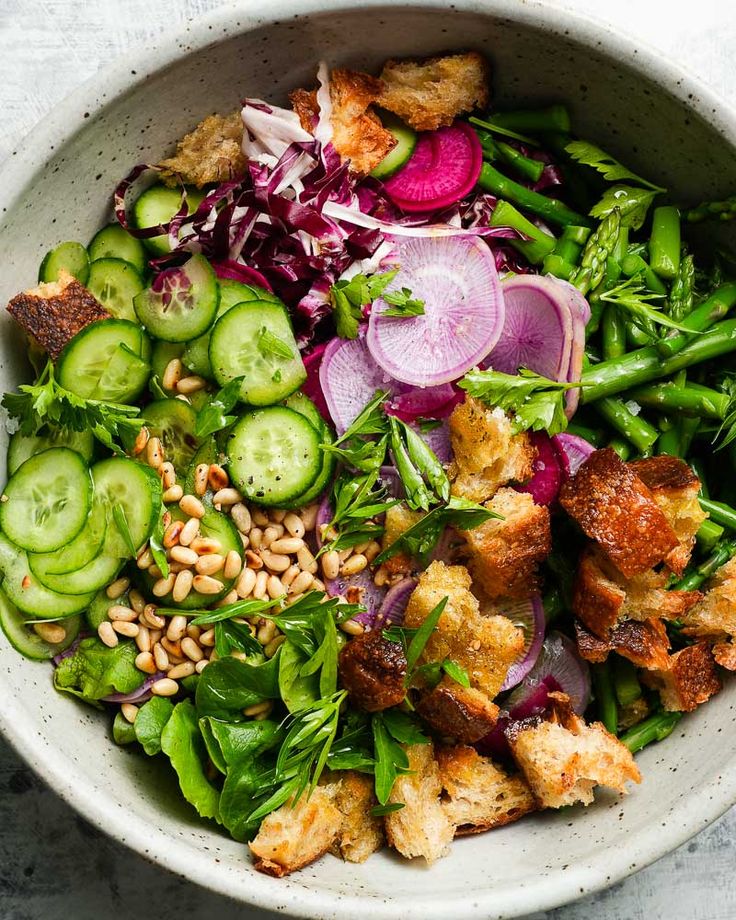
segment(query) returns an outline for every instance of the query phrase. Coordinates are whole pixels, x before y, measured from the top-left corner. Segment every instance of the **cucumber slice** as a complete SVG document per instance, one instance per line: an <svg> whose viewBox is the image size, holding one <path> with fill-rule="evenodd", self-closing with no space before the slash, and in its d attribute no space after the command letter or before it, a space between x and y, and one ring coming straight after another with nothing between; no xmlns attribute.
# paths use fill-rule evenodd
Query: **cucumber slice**
<svg viewBox="0 0 736 920"><path fill-rule="evenodd" d="M303 415L320 433L325 424L316 406L310 398L301 391L297 391L289 396L284 402L285 406Z"/></svg>
<svg viewBox="0 0 736 920"><path fill-rule="evenodd" d="M284 399L300 387L306 379L306 372L295 340L286 308L281 304L260 301L238 304L218 319L212 330L209 353L215 379L221 387L239 376L245 377L239 397L243 402L258 406L272 405Z"/></svg>
<svg viewBox="0 0 736 920"><path fill-rule="evenodd" d="M25 625L26 615L20 612L10 600L4 591L0 588L0 627L8 640L15 649L29 659L38 660L49 660L70 646L74 641L79 633L81 618L75 615L65 619L58 624L65 629L65 638L60 642L51 644L45 641L31 628Z"/></svg>
<svg viewBox="0 0 736 920"><path fill-rule="evenodd" d="M108 599L105 589L101 588L96 594L84 614L85 619L90 629L96 633L100 624L108 619L108 612L111 606L119 604L128 606L128 595L127 593L116 599Z"/></svg>
<svg viewBox="0 0 736 920"><path fill-rule="evenodd" d="M58 359L56 368L57 378L61 386L86 399L105 399L104 390L100 388L101 379L113 361L105 382L114 392L114 401L125 403L133 402L140 394L145 386L146 380L141 386L142 370L139 362L144 359L136 357L143 353L145 337L138 325L125 320L111 319L95 322L85 327L67 344ZM133 376L128 384L118 376L121 368L130 367ZM130 351L121 354L118 350L122 344Z"/></svg>
<svg viewBox="0 0 736 920"><path fill-rule="evenodd" d="M0 505L0 526L10 540L23 549L41 553L52 552L72 540L82 529L89 513L92 493L92 482L87 465L78 453L67 448L57 447L32 456L13 474L4 490L4 500Z"/></svg>
<svg viewBox="0 0 736 920"><path fill-rule="evenodd" d="M124 345L120 345L114 351L98 382L93 398L100 400L117 403L126 403L132 401L131 393L135 393L137 397L145 388L150 376L150 365Z"/></svg>
<svg viewBox="0 0 736 920"><path fill-rule="evenodd" d="M90 265L87 286L90 291L105 308L115 317L138 323L132 300L144 289L144 283L139 273L133 265L121 259L108 257L95 260Z"/></svg>
<svg viewBox="0 0 736 920"><path fill-rule="evenodd" d="M150 434L160 438L163 446L165 458L174 464L175 469L182 471L187 469L200 443L194 432L198 415L192 406L180 399L171 398L157 400L146 406L141 415Z"/></svg>
<svg viewBox="0 0 736 920"><path fill-rule="evenodd" d="M179 188L169 188L160 184L156 184L150 187L142 193L133 205L133 221L136 227L140 229L168 223L179 210L181 205L181 192ZM143 244L148 250L156 255L161 255L171 251L167 235L161 235L143 240ZM193 213L205 197L205 192L191 187L186 187L187 201L189 208L189 213Z"/></svg>
<svg viewBox="0 0 736 920"><path fill-rule="evenodd" d="M158 379L163 388L163 376L170 361L177 358L181 360L184 350L184 345L181 343L172 343L156 340L153 346L153 350L151 360L151 366L152 372ZM175 391L165 390L168 393L175 395Z"/></svg>
<svg viewBox="0 0 736 920"><path fill-rule="evenodd" d="M88 247L89 258L91 262L107 258L119 259L131 264L141 276L146 271L147 263L147 255L143 244L117 223L113 223L100 230L94 237Z"/></svg>
<svg viewBox="0 0 736 920"><path fill-rule="evenodd" d="M16 431L10 438L7 457L8 474L12 475L24 462L32 456L54 447L63 446L75 451L87 462L91 460L94 448L94 435L88 430L80 432L65 428L58 428L47 425L42 429L43 433L38 433L34 435L23 435L20 431Z"/></svg>
<svg viewBox="0 0 736 920"><path fill-rule="evenodd" d="M407 161L413 153L417 140L416 132L393 114L381 111L380 117L384 127L393 135L397 142L392 149L370 173L374 178L385 180L398 171Z"/></svg>
<svg viewBox="0 0 736 920"><path fill-rule="evenodd" d="M48 571L47 563L42 564L39 560L45 557L29 553L28 562L32 573L44 587L52 591L69 595L88 595L97 591L114 579L124 563L122 558L103 552L84 566L74 571L58 574Z"/></svg>
<svg viewBox="0 0 736 920"><path fill-rule="evenodd" d="M109 509L101 502L93 497L91 510L83 528L74 539L54 552L46 554L35 554L30 560L33 571L37 574L33 560L35 559L42 569L56 575L76 571L94 560L103 552L109 520Z"/></svg>
<svg viewBox="0 0 736 920"><path fill-rule="evenodd" d="M313 484L304 492L290 501L287 506L294 509L303 508L320 498L332 481L337 464L335 455L322 450L322 462L320 470ZM323 420L319 430L321 443L330 443L334 442L334 433Z"/></svg>
<svg viewBox="0 0 736 920"><path fill-rule="evenodd" d="M302 415L289 408L279 406L249 412L236 423L228 440L228 469L234 485L249 499L259 504L279 507L299 496L312 486L321 471L322 453L319 448L320 436L312 424Z"/></svg>
<svg viewBox="0 0 736 920"><path fill-rule="evenodd" d="M193 456L187 469L184 485L184 490L185 494L196 494L195 485L196 469L201 464L205 464L209 465L222 462L221 461L214 436L209 436L202 442ZM212 503L212 492L208 486L207 490L201 499L206 506L211 507Z"/></svg>
<svg viewBox="0 0 736 920"><path fill-rule="evenodd" d="M86 608L94 597L93 593L82 595L68 595L55 592L43 586L31 572L26 552L13 544L6 535L0 532L0 573L4 576L2 586L10 601L22 611L30 616L42 619L67 617L80 612Z"/></svg>
<svg viewBox="0 0 736 920"><path fill-rule="evenodd" d="M99 462L93 466L91 472L94 483L95 499L102 501L109 509L120 508L124 514L133 544L138 549L148 540L157 522L162 500L162 486L158 475L149 467L128 458L115 457ZM127 542L120 533L113 513L110 513L111 524L108 529L104 553L120 558L127 558L131 555Z"/></svg>
<svg viewBox="0 0 736 920"><path fill-rule="evenodd" d="M75 277L82 284L86 284L89 272L89 257L86 249L80 242L70 241L61 244L47 253L40 266L38 277L39 282L54 282L58 280L60 271L65 270Z"/></svg>
<svg viewBox="0 0 736 920"><path fill-rule="evenodd" d="M219 288L215 272L203 256L195 253L184 265L164 270L155 279L151 287L144 290L133 299L135 311L142 324L157 338L171 342L183 342L198 337L211 326L215 318L219 301Z"/></svg>

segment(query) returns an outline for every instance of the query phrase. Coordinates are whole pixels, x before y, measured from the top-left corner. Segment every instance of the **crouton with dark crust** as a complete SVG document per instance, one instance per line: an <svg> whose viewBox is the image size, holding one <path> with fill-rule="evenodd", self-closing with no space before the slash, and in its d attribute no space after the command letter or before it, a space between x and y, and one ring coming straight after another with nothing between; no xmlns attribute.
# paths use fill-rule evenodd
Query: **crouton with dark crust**
<svg viewBox="0 0 736 920"><path fill-rule="evenodd" d="M487 106L489 93L489 70L487 60L476 51L423 60L387 61L380 76L384 86L377 104L396 114L417 131L426 131L450 124L459 115Z"/></svg>
<svg viewBox="0 0 736 920"><path fill-rule="evenodd" d="M685 648L670 656L668 668L656 671L647 671L642 674L643 681L652 688L658 689L664 710L691 712L720 690L722 685L716 671L713 654L709 646L703 642Z"/></svg>
<svg viewBox="0 0 736 920"><path fill-rule="evenodd" d="M668 668L670 643L664 623L658 619L643 620L624 620L612 629L607 639L602 639L587 630L579 621L575 621L575 628L578 651L582 658L594 663L600 663L606 660L610 652L614 652L629 660L639 668L652 669Z"/></svg>
<svg viewBox="0 0 736 920"><path fill-rule="evenodd" d="M536 452L527 433L514 434L510 420L501 409L487 407L482 402L467 396L464 401L454 409L449 419L450 437L454 458L448 469L453 494L476 502L484 502L493 496L499 488L512 481L523 482L531 477Z"/></svg>
<svg viewBox="0 0 736 920"><path fill-rule="evenodd" d="M159 165L162 169L162 180L171 187L181 182L200 188L208 183L219 183L242 176L245 172L247 160L241 149L244 128L240 112L236 111L226 116L216 114L208 116L178 142L175 155L162 161Z"/></svg>
<svg viewBox="0 0 736 920"><path fill-rule="evenodd" d="M60 270L58 281L40 284L35 288L17 295L8 304L8 311L24 330L48 355L55 362L66 344L80 331L94 321L112 318L91 293L65 270Z"/></svg>
<svg viewBox="0 0 736 920"><path fill-rule="evenodd" d="M458 742L468 744L477 742L492 730L498 718L499 708L485 693L473 688L465 688L448 678L444 678L438 686L422 694L416 704L416 711L440 736L453 739Z"/></svg>
<svg viewBox="0 0 736 920"><path fill-rule="evenodd" d="M678 538L649 489L630 467L625 464L611 448L594 451L582 465L575 476L564 484L560 492L560 504L591 539L595 540L620 572L627 578L644 572L661 562L678 544Z"/></svg>
<svg viewBox="0 0 736 920"><path fill-rule="evenodd" d="M385 638L379 629L355 638L346 644L340 652L338 664L339 674L342 685L348 692L352 703L367 712L377 712L399 704L403 701L406 692L404 683L407 671L407 663L402 645Z"/></svg>
<svg viewBox="0 0 736 920"><path fill-rule="evenodd" d="M550 513L547 508L536 504L530 494L519 492L511 488L502 488L484 505L499 516L474 529L463 533L470 558L469 566L474 582L479 584L489 599L528 595L534 584L536 565L547 557L551 549Z"/></svg>
<svg viewBox="0 0 736 920"><path fill-rule="evenodd" d="M651 491L655 501L663 512L678 539L678 545L665 556L665 562L674 573L682 574L690 559L695 543L695 535L707 516L700 506L698 496L700 489L700 481L688 464L680 458L664 455L632 461L629 465Z"/></svg>
<svg viewBox="0 0 736 920"><path fill-rule="evenodd" d="M707 584L707 590L698 603L693 606L682 619L686 633L693 636L723 639L736 636L736 556L717 571Z"/></svg>
<svg viewBox="0 0 736 920"><path fill-rule="evenodd" d="M736 645L732 640L727 642L720 642L713 645L712 652L716 663L727 670L732 671L736 671Z"/></svg>
<svg viewBox="0 0 736 920"><path fill-rule="evenodd" d="M538 807L527 784L520 775L511 776L486 757L481 756L474 748L468 746L440 747L436 754L443 791L442 805L450 821L455 827L455 836L463 836L482 832L514 822Z"/></svg>

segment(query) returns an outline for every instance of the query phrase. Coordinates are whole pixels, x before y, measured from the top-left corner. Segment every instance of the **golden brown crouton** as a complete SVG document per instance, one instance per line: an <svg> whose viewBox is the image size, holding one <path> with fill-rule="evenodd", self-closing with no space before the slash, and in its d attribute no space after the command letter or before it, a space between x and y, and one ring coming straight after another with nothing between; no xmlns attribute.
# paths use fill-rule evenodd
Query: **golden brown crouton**
<svg viewBox="0 0 736 920"><path fill-rule="evenodd" d="M513 822L537 808L536 802L527 784L520 775L510 776L486 757L481 756L471 746L439 747L437 754L441 782L444 790L442 805L450 821L455 827L455 836L478 833Z"/></svg>
<svg viewBox="0 0 736 920"><path fill-rule="evenodd" d="M732 641L716 643L712 648L714 658L717 664L729 671L736 671L736 644Z"/></svg>
<svg viewBox="0 0 736 920"><path fill-rule="evenodd" d="M388 843L407 858L424 857L430 864L445 854L454 835L454 828L440 801L442 786L438 767L431 744L404 746L408 759L410 773L399 776L395 782L389 799L389 803L404 803L404 807L385 816L385 830Z"/></svg>
<svg viewBox="0 0 736 920"><path fill-rule="evenodd" d="M701 482L686 462L679 458L664 455L632 461L629 465L650 490L655 501L663 512L678 539L678 545L665 556L665 562L674 573L682 574L691 556L697 531L707 516L700 506L698 498Z"/></svg>
<svg viewBox="0 0 736 920"><path fill-rule="evenodd" d="M396 114L415 129L421 131L433 130L443 125L449 125L457 115L487 106L489 71L486 59L476 51L423 60L387 61L380 76L384 85L378 105Z"/></svg>
<svg viewBox="0 0 736 920"><path fill-rule="evenodd" d="M527 595L533 588L536 564L547 557L551 549L550 515L547 508L536 504L530 494L518 492L511 488L501 488L484 506L501 517L490 519L480 526L463 534L470 554L470 569L474 582L478 582L489 599Z"/></svg>
<svg viewBox="0 0 736 920"><path fill-rule="evenodd" d="M453 410L449 420L450 437L454 458L448 469L453 494L477 502L482 502L492 497L499 487L513 481L524 481L531 477L533 463L536 453L526 432L517 435L513 434L511 422L501 409L492 409L472 397L467 398Z"/></svg>
<svg viewBox="0 0 736 920"><path fill-rule="evenodd" d="M381 819L370 814L370 810L377 804L374 794L374 782L372 776L352 771L343 771L334 774L328 788L332 792L334 804L343 816L337 840L333 846L333 851L349 862L362 863L383 844L383 828Z"/></svg>
<svg viewBox="0 0 736 920"><path fill-rule="evenodd" d="M368 712L378 712L403 702L406 692L404 683L407 670L407 663L402 644L385 639L380 629L355 638L344 646L339 655L338 668L342 686L348 691L352 704Z"/></svg>
<svg viewBox="0 0 736 920"><path fill-rule="evenodd" d="M560 504L590 538L596 541L623 575L628 578L646 571L662 561L669 552L678 545L677 536L654 499L652 493L630 467L625 464L610 447L592 453L578 470L577 474L565 483L560 492Z"/></svg>
<svg viewBox="0 0 736 920"><path fill-rule="evenodd" d="M590 631L602 639L608 639L610 631L619 623L627 619L648 620L653 618L676 619L685 615L701 596L697 591L686 592L666 589L667 575L650 569L629 579L623 578L599 548L595 547L583 551L576 578L572 603L573 611Z"/></svg>
<svg viewBox="0 0 736 920"><path fill-rule="evenodd" d="M598 663L605 661L612 651L626 658L638 667L648 669L668 668L670 642L663 622L657 618L642 621L634 620L624 620L612 629L607 639L602 639L587 630L580 622L576 621L575 626L578 653L585 659L591 662Z"/></svg>
<svg viewBox="0 0 736 920"><path fill-rule="evenodd" d="M618 708L618 724L617 726L619 733L626 730L642 721L650 714L650 708L649 704L644 696L641 696L637 699Z"/></svg>
<svg viewBox="0 0 736 920"><path fill-rule="evenodd" d="M522 772L540 806L555 808L580 802L587 805L593 801L594 786L603 785L625 794L627 781L641 782L640 773L629 750L599 722L588 725L567 707L555 710L552 721L520 726L519 732L508 732L507 736L514 759ZM549 694L563 698L564 694Z"/></svg>
<svg viewBox="0 0 736 920"><path fill-rule="evenodd" d="M481 616L478 601L470 591L471 579L467 569L461 566L448 566L436 560L422 574L406 608L404 625L416 629L444 598L449 598L436 627L425 646L418 663L441 662L448 658L464 668L468 675L471 685L493 699L499 692L509 668L524 648L524 632L503 616Z"/></svg>
<svg viewBox="0 0 736 920"><path fill-rule="evenodd" d="M162 161L159 165L162 169L162 180L171 187L181 182L200 188L206 184L223 182L243 175L246 168L246 159L241 148L244 128L240 112L236 111L226 116L217 114L208 116L178 142L175 155Z"/></svg>
<svg viewBox="0 0 736 920"><path fill-rule="evenodd" d="M736 556L717 571L707 584L708 590L697 603L682 617L685 630L689 635L710 637L720 639L727 637L736 637Z"/></svg>
<svg viewBox="0 0 736 920"><path fill-rule="evenodd" d="M382 538L382 549L386 549L391 545L422 517L422 513L413 511L406 505L402 503L391 507L386 512L384 524L384 532ZM404 553L399 552L383 563L383 568L391 575L407 575L411 573L414 567L411 558Z"/></svg>
<svg viewBox="0 0 736 920"><path fill-rule="evenodd" d="M721 682L717 674L712 651L705 642L687 647L670 656L669 667L663 670L643 672L642 678L647 685L659 691L663 707L668 711L692 711L707 700L721 689Z"/></svg>
<svg viewBox="0 0 736 920"><path fill-rule="evenodd" d="M437 687L422 694L416 704L416 712L442 737L451 738L459 742L470 744L480 740L492 730L498 718L499 708L485 693L474 688L465 688L446 677Z"/></svg>
<svg viewBox="0 0 736 920"><path fill-rule="evenodd" d="M58 281L40 284L35 288L17 295L8 304L8 311L30 337L55 361L65 346L81 329L98 320L109 319L110 315L89 291L70 274L62 268Z"/></svg>
<svg viewBox="0 0 736 920"><path fill-rule="evenodd" d="M255 865L257 870L277 877L281 877L299 869L317 859L329 850L338 836L343 822L343 815L333 802L331 791L325 787L317 787L309 798L305 793L294 806L289 802L267 816L263 821L256 837L248 845L256 858Z"/></svg>

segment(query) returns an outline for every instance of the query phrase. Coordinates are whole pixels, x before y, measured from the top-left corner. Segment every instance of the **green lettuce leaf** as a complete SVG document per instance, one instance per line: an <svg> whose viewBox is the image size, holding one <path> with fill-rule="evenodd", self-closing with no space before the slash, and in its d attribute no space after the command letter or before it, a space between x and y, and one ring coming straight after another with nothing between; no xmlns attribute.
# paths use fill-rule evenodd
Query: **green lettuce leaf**
<svg viewBox="0 0 736 920"><path fill-rule="evenodd" d="M140 708L134 723L135 735L147 755L153 756L161 752L161 735L174 710L174 704L168 699L161 697L153 697Z"/></svg>
<svg viewBox="0 0 736 920"><path fill-rule="evenodd" d="M205 772L205 765L207 761L207 750L198 725L197 714L191 701L185 700L176 705L161 734L161 750L168 756L177 775L182 795L195 809L201 817L210 818L220 821L219 806L220 793L209 781Z"/></svg>
<svg viewBox="0 0 736 920"><path fill-rule="evenodd" d="M74 654L64 659L54 672L54 686L58 690L72 694L89 703L96 705L104 697L114 693L130 693L137 689L145 680L145 675L135 667L135 659L139 651L133 642L122 642L113 648L106 647L97 637L90 637L81 641Z"/></svg>

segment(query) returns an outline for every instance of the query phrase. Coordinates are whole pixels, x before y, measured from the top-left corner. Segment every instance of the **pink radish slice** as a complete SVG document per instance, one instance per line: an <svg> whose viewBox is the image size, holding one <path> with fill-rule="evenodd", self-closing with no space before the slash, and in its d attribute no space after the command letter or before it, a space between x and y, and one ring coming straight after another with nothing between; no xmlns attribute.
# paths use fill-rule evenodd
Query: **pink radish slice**
<svg viewBox="0 0 736 920"><path fill-rule="evenodd" d="M541 598L537 592L526 598L513 602L506 602L501 605L501 612L524 630L525 647L518 659L511 665L501 688L501 692L507 691L521 682L531 670L536 662L542 648L545 628L545 616Z"/></svg>
<svg viewBox="0 0 736 920"><path fill-rule="evenodd" d="M417 578L405 578L389 589L380 608L374 626L384 626L399 625L403 622L405 610L409 599L417 583Z"/></svg>
<svg viewBox="0 0 736 920"><path fill-rule="evenodd" d="M492 253L486 244L476 237L397 239L397 252L400 268L387 290L410 289L414 298L424 301L425 314L408 318L383 317L383 312L390 307L382 298L375 302L370 316L366 341L373 359L393 378L420 387L434 387L457 379L482 360L497 343L503 327L505 314L502 292Z"/></svg>
<svg viewBox="0 0 736 920"><path fill-rule="evenodd" d="M448 405L454 406L458 398L454 388L449 382L435 387L405 387L393 397L387 406L387 412L394 415L409 424L419 418L439 418L445 415Z"/></svg>
<svg viewBox="0 0 736 920"><path fill-rule="evenodd" d="M264 276L257 270L233 260L226 260L218 263L213 263L213 268L218 278L225 280L231 280L240 282L245 284L258 286L270 292L274 291L270 284Z"/></svg>
<svg viewBox="0 0 736 920"><path fill-rule="evenodd" d="M393 391L394 383L383 369L372 358L363 335L353 340L334 338L326 347L319 370L319 380L328 410L338 434L342 434L379 389Z"/></svg>
<svg viewBox="0 0 736 920"><path fill-rule="evenodd" d="M386 181L385 188L392 201L405 212L422 212L445 208L457 202L473 189L480 174L482 163L482 149L476 134L470 126L462 122L456 122L449 126L419 134L415 149L407 163L393 176Z"/></svg>
<svg viewBox="0 0 736 920"><path fill-rule="evenodd" d="M312 400L325 421L331 421L330 414L319 379L319 372L327 345L324 343L316 346L313 350L303 357L303 362L308 376L301 390Z"/></svg>
<svg viewBox="0 0 736 920"><path fill-rule="evenodd" d="M586 328L591 316L591 311L588 301L573 285L563 281L558 282L565 287L568 297L573 319L573 338L570 365L565 379L570 382L579 380L582 373L586 334ZM565 413L567 418L571 419L577 410L580 393L579 389L568 390L565 396Z"/></svg>
<svg viewBox="0 0 736 920"><path fill-rule="evenodd" d="M568 465L567 478L574 476L580 467L585 461L596 449L593 445L581 437L571 434L563 433L552 436L552 441L553 445L558 451L558 457L561 452L566 456Z"/></svg>
<svg viewBox="0 0 736 920"><path fill-rule="evenodd" d="M520 368L526 368L552 380L566 380L570 365L573 337L573 317L568 294L555 279L531 275L514 276L503 282L502 287L505 310L505 320L500 338L483 363L506 374L516 374Z"/></svg>
<svg viewBox="0 0 736 920"><path fill-rule="evenodd" d="M533 464L533 478L523 485L517 487L517 491L531 494L536 504L543 505L551 505L556 499L564 479L562 464L549 436L544 432L532 432L530 436L533 445L536 449L537 455Z"/></svg>
<svg viewBox="0 0 736 920"><path fill-rule="evenodd" d="M423 432L418 432L425 442L435 454L442 464L449 464L453 458L453 452L450 438L448 420L443 420L440 425Z"/></svg>
<svg viewBox="0 0 736 920"><path fill-rule="evenodd" d="M588 665L578 655L574 642L559 632L551 632L545 639L539 656L534 666L519 686L513 692L507 700L507 708L514 718L523 718L527 715L518 715L523 704L528 705L530 699L539 688L541 683L548 683L551 678L560 690L569 696L572 707L578 714L582 715L590 700L590 677Z"/></svg>

